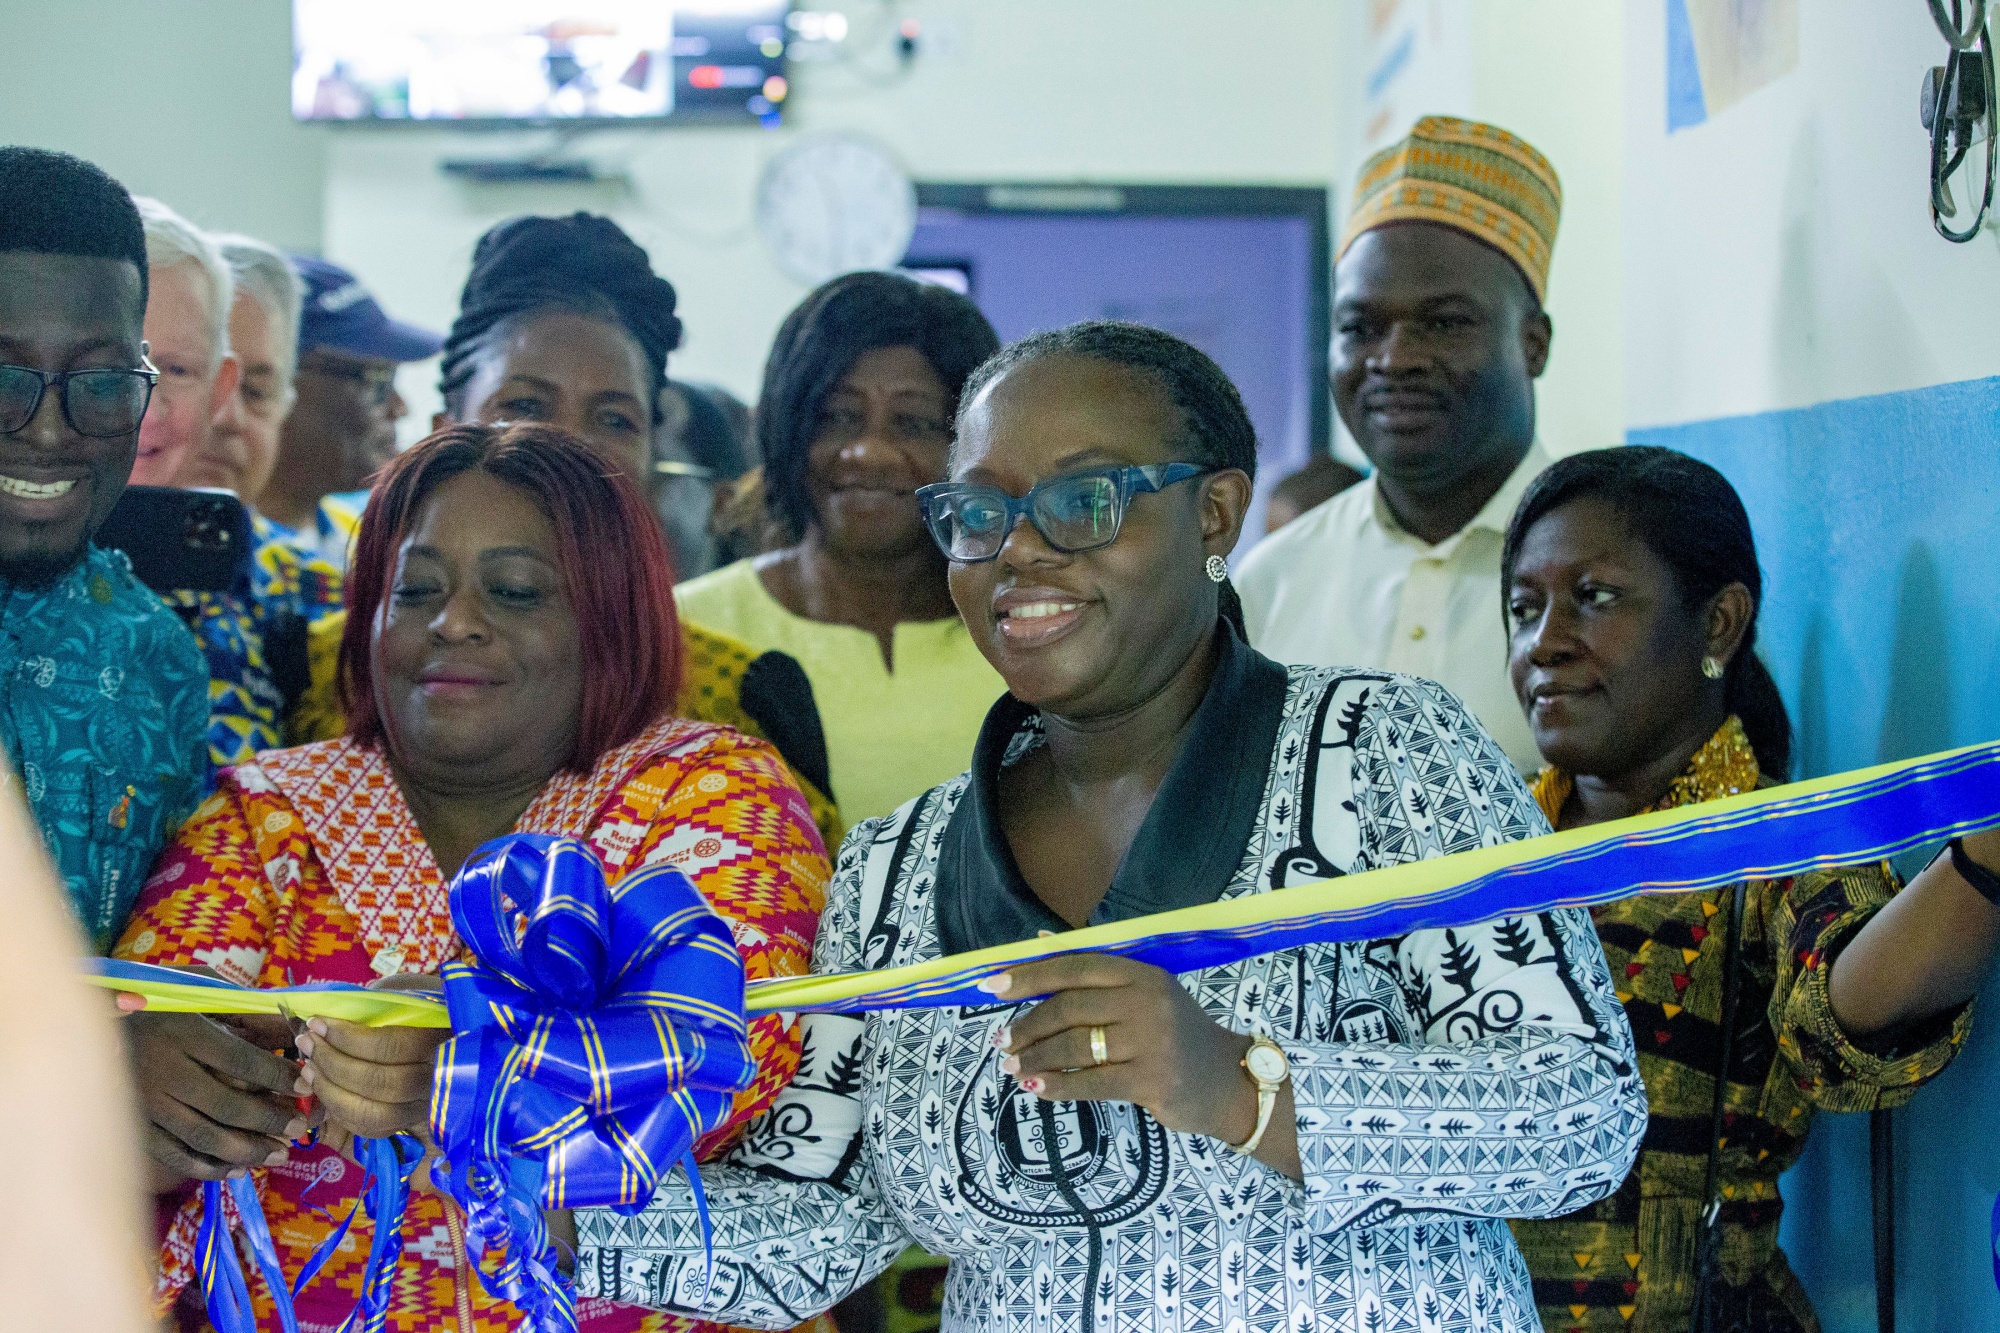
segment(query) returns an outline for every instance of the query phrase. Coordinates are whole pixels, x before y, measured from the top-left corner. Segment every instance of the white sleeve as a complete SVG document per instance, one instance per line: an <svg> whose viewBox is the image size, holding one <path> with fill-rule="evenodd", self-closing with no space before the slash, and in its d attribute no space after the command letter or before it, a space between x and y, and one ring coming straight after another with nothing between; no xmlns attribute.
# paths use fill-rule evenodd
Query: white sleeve
<svg viewBox="0 0 2000 1333"><path fill-rule="evenodd" d="M861 1017L809 1014L802 1019L802 1061L795 1079L754 1122L728 1160L699 1168L713 1240L706 1251L694 1189L680 1172L665 1181L644 1211L630 1218L605 1209L578 1210L577 1282L580 1293L750 1327L787 1330L828 1309L884 1269L910 1242L866 1167L863 1080L870 1058L870 1025ZM874 878L872 898L879 901L894 860L896 836L912 809L857 825L844 841L815 948L814 973L860 970L864 881Z"/></svg>
<svg viewBox="0 0 2000 1333"><path fill-rule="evenodd" d="M1587 912L1563 910L1456 929L1418 931L1393 942L1396 983L1420 1032L1413 1042L1289 1043L1305 1201L1315 1229L1328 1230L1404 1208L1498 1217L1543 1217L1570 1212L1611 1193L1627 1175L1646 1125L1646 1106L1629 1025L1613 991L1608 965ZM1448 854L1545 832L1547 827L1511 763L1454 697L1430 682L1390 677L1374 688L1355 735L1353 792L1364 860L1384 865Z"/></svg>

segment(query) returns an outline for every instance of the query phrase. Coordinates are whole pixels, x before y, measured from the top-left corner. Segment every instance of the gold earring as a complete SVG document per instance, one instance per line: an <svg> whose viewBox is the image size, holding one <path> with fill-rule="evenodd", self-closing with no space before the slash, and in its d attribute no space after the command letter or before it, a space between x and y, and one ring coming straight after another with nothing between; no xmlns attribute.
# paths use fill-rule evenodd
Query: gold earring
<svg viewBox="0 0 2000 1333"><path fill-rule="evenodd" d="M1701 669L1704 676L1711 680L1722 680L1725 674L1725 670L1722 664L1712 655L1705 655L1701 662Z"/></svg>

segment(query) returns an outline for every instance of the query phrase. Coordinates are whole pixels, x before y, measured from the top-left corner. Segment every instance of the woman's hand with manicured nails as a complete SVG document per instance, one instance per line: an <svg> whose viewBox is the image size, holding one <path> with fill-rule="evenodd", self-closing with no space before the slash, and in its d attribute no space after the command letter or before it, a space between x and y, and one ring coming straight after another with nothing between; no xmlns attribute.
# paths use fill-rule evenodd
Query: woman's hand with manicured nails
<svg viewBox="0 0 2000 1333"><path fill-rule="evenodd" d="M1027 1092L1052 1101L1125 1101L1144 1108L1169 1130L1204 1135L1232 1144L1249 1139L1257 1120L1257 1090L1241 1063L1252 1039L1218 1025L1173 976L1158 968L1109 954L1074 954L1022 964L979 984L1000 999L1048 997L995 1035L995 1044L1007 1053L1000 1066ZM1255 1157L1295 1178L1300 1177L1289 1082L1285 1085ZM1105 1063L1095 1064L1090 1033L1094 1027L1104 1028Z"/></svg>
<svg viewBox="0 0 2000 1333"><path fill-rule="evenodd" d="M382 1137L395 1133L422 1133L426 1130L436 1053L451 1034L443 1028L373 1027L314 1017L297 1041L305 1061L304 1077L326 1111L329 1122L359 1137ZM404 974L371 983L371 989L439 991L443 983L434 975Z"/></svg>
<svg viewBox="0 0 2000 1333"><path fill-rule="evenodd" d="M146 1121L146 1149L155 1166L155 1188L167 1189L187 1178L219 1180L254 1166L274 1165L285 1160L287 1143L306 1134L320 1113L301 1111L297 1098L309 1088L295 1064L202 1015L134 1012L121 1002L128 1013L126 1028L134 1075Z"/></svg>

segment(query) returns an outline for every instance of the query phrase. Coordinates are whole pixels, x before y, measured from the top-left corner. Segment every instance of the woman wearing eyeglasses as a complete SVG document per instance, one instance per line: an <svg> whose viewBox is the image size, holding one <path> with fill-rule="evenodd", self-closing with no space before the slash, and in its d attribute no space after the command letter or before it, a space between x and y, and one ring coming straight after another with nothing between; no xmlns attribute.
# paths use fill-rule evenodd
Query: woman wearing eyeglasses
<svg viewBox="0 0 2000 1333"><path fill-rule="evenodd" d="M756 420L768 505L791 544L680 584L675 597L687 619L741 640L757 652L780 651L799 661L811 683L825 735L832 795L848 820L878 817L963 768L985 711L1003 687L955 614L945 584L945 563L925 532L914 496L920 486L943 479L953 413L967 375L999 346L996 334L974 304L954 292L891 274L867 271L837 278L812 292L781 326L767 364Z"/></svg>
<svg viewBox="0 0 2000 1333"><path fill-rule="evenodd" d="M1537 1330L1529 1279L1503 1219L1568 1212L1615 1187L1645 1126L1631 1037L1586 913L1566 911L1369 942L1300 948L1176 978L1148 965L1085 953L1020 967L989 982L990 1006L806 1018L801 1072L728 1160L700 1171L713 1232L711 1272L692 1190L677 1181L638 1217L580 1213L578 1279L585 1292L773 1328L835 1302L912 1241L951 1257L945 1329L1286 1330L1316 1327ZM1095 323L1025 339L985 364L968 383L946 481L921 493L960 615L1010 691L988 713L968 772L849 834L820 927L816 972L890 967L1538 834L1548 827L1501 750L1440 687L1383 672L1280 667L1244 645L1224 569L1249 501L1256 439L1236 391L1211 360L1175 337L1132 325Z"/></svg>

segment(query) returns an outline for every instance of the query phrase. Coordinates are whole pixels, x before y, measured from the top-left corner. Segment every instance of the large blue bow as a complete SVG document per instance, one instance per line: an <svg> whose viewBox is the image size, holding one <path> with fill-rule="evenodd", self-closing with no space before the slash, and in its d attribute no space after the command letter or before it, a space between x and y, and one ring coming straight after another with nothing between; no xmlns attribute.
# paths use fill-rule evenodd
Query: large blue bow
<svg viewBox="0 0 2000 1333"><path fill-rule="evenodd" d="M515 834L484 845L466 862L449 889L454 925L478 961L442 969L454 1035L438 1053L430 1126L443 1158L432 1174L467 1213L467 1253L488 1292L519 1305L537 1330L574 1330L572 1300L542 1219L543 1208L609 1207L636 1214L677 1162L695 1179L692 1144L721 1123L756 1069L747 1043L742 962L729 929L684 874L669 866L639 871L608 887L596 855L578 840Z"/></svg>

